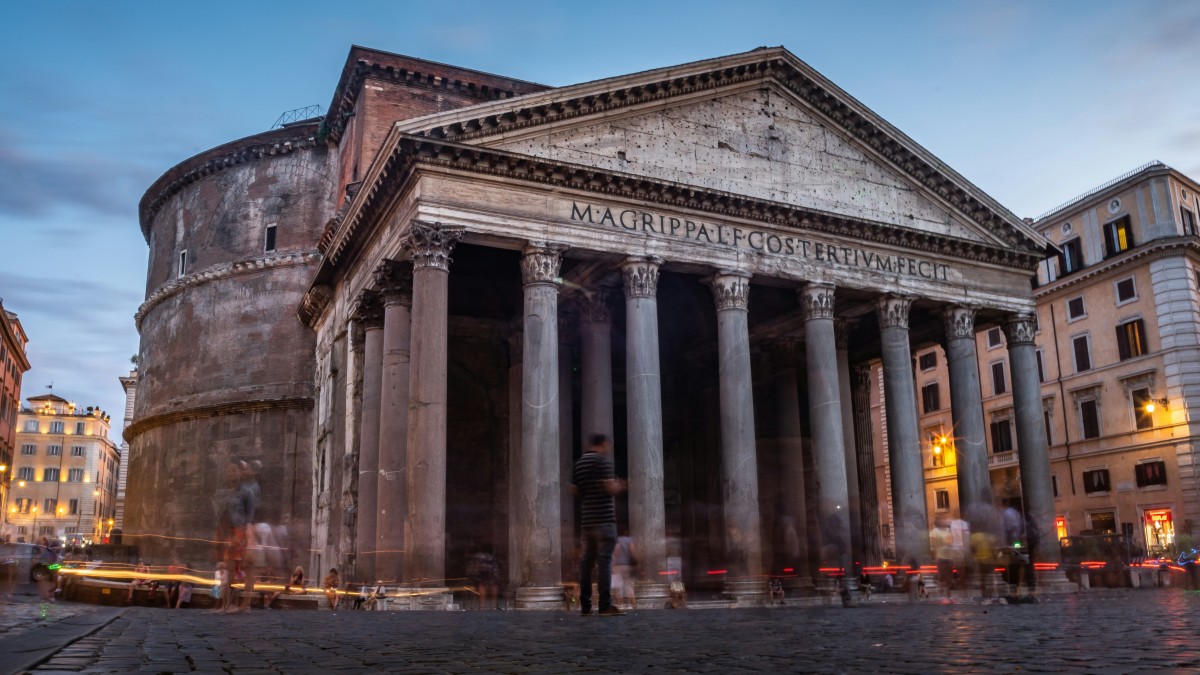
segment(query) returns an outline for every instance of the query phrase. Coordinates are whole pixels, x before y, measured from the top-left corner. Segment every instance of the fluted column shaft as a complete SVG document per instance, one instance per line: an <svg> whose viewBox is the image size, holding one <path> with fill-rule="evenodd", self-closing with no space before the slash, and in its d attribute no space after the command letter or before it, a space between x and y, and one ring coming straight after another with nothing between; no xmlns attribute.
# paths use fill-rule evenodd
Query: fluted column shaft
<svg viewBox="0 0 1200 675"><path fill-rule="evenodd" d="M986 527L987 511L991 509L992 501L986 442L986 426L984 421L974 326L975 309L967 307L952 307L945 311L946 354L948 363L957 480L961 516L970 522L974 531Z"/></svg>
<svg viewBox="0 0 1200 675"><path fill-rule="evenodd" d="M558 276L564 247L534 241L526 247L521 261L524 299L522 398L522 446L515 525L518 529L519 586L516 590L517 607L523 609L546 609L549 593L556 605L561 605L561 540L560 505L561 493L559 460L560 442L558 311Z"/></svg>
<svg viewBox="0 0 1200 675"><path fill-rule="evenodd" d="M366 584L374 581L377 544L378 482L383 345L382 315L377 294L370 293L360 297L359 312L363 320L364 334L363 381L359 463L355 577Z"/></svg>
<svg viewBox="0 0 1200 675"><path fill-rule="evenodd" d="M758 496L757 461L748 324L749 274L733 271L721 271L710 280L717 311L723 498L726 533L726 555L730 576L725 588L736 593L757 593L762 571L762 553Z"/></svg>
<svg viewBox="0 0 1200 675"><path fill-rule="evenodd" d="M834 321L834 288L827 284L811 283L800 290L799 295L805 318L806 358L811 435L818 488L817 507L821 541L819 556L820 568L829 571L839 569L849 578L855 577L851 552L850 512L841 396Z"/></svg>
<svg viewBox="0 0 1200 675"><path fill-rule="evenodd" d="M923 462L921 452L908 323L911 297L888 296L880 299L878 309L882 348L883 372L888 434L889 456L892 483L897 557L903 566L914 560L920 563L930 559L930 552Z"/></svg>
<svg viewBox="0 0 1200 675"><path fill-rule="evenodd" d="M413 296L407 456L408 517L405 532L404 578L408 583L441 586L445 580L446 464L446 423L448 355L448 272L451 252L463 232L462 228L413 221L406 246L413 263Z"/></svg>
<svg viewBox="0 0 1200 675"><path fill-rule="evenodd" d="M1007 341L1012 381L1013 402L1023 500L1027 517L1035 522L1039 530L1040 541L1033 553L1034 561L1046 563L1059 563L1061 559L1060 547L1055 534L1054 520L1055 512L1051 470L1036 359L1036 316L1023 314L1011 317L1004 325Z"/></svg>
<svg viewBox="0 0 1200 675"><path fill-rule="evenodd" d="M377 486L378 504L375 577L390 582L397 582L403 578L404 530L407 510L406 457L408 422L409 373L411 339L412 269L410 263L387 263L377 276L383 289L384 318L383 337L383 364L379 442L379 464Z"/></svg>
<svg viewBox="0 0 1200 675"><path fill-rule="evenodd" d="M629 510L630 533L641 552L639 565L651 588L646 589L650 595L662 595L659 572L666 569L662 412L657 303L656 293L661 259L650 257L634 257L626 260L621 267L626 307L626 408L628 432ZM597 403L598 409L603 407L603 401Z"/></svg>

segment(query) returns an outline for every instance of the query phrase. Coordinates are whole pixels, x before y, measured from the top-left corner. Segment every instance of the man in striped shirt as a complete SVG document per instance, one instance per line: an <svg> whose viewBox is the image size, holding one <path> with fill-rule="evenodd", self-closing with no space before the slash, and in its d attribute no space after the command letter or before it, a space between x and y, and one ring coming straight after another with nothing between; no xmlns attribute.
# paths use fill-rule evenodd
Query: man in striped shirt
<svg viewBox="0 0 1200 675"><path fill-rule="evenodd" d="M613 464L609 456L611 445L605 434L593 434L587 449L574 466L572 489L579 496L584 551L580 564L580 595L581 613L586 616L591 614L592 568L596 565L599 600L599 615L604 616L621 616L623 612L612 605L611 588L612 556L617 536L614 497L625 489L625 482L615 478Z"/></svg>

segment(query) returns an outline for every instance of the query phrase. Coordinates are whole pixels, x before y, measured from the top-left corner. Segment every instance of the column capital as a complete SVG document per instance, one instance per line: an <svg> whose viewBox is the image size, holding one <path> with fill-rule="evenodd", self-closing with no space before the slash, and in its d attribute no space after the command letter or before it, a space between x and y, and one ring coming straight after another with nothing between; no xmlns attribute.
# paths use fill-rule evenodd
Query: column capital
<svg viewBox="0 0 1200 675"><path fill-rule="evenodd" d="M750 274L739 270L721 270L707 280L713 292L717 311L732 309L748 311L749 286Z"/></svg>
<svg viewBox="0 0 1200 675"><path fill-rule="evenodd" d="M597 323L607 323L611 321L611 302L614 294L605 288L590 292L586 291L580 292L577 296L577 303L582 321Z"/></svg>
<svg viewBox="0 0 1200 675"><path fill-rule="evenodd" d="M869 365L857 365L852 368L853 372L852 374L854 383L854 389L862 391L869 391L871 384L871 375L873 368Z"/></svg>
<svg viewBox="0 0 1200 675"><path fill-rule="evenodd" d="M833 319L834 313L835 288L832 284L821 282L810 282L797 290L797 296L800 302L805 321L820 319Z"/></svg>
<svg viewBox="0 0 1200 675"><path fill-rule="evenodd" d="M850 333L858 321L853 320L835 319L834 323L835 333L835 346L837 351L847 351L850 335Z"/></svg>
<svg viewBox="0 0 1200 675"><path fill-rule="evenodd" d="M1009 347L1022 344L1035 344L1035 336L1037 328L1037 319L1035 314L1014 314L1006 319L1003 326Z"/></svg>
<svg viewBox="0 0 1200 675"><path fill-rule="evenodd" d="M877 302L878 316L880 328L896 327L905 329L909 329L909 313L913 300L911 296L893 295L887 295L880 298Z"/></svg>
<svg viewBox="0 0 1200 675"><path fill-rule="evenodd" d="M365 329L381 328L383 321L383 308L379 292L372 290L362 290L356 297L354 301L353 319Z"/></svg>
<svg viewBox="0 0 1200 675"><path fill-rule="evenodd" d="M418 220L412 220L410 226L407 239L404 244L404 249L410 253L414 270L432 268L447 271L451 261L450 254L466 229L460 226L450 226Z"/></svg>
<svg viewBox="0 0 1200 675"><path fill-rule="evenodd" d="M954 306L946 308L943 312L946 339L974 339L975 334L974 323L977 309L970 306Z"/></svg>
<svg viewBox="0 0 1200 675"><path fill-rule="evenodd" d="M655 256L633 256L626 259L621 266L625 297L630 298L644 297L651 298L656 297L659 269L664 260Z"/></svg>
<svg viewBox="0 0 1200 675"><path fill-rule="evenodd" d="M412 274L413 266L410 261L400 261L384 260L376 269L373 274L373 280L381 295L384 306L402 305L408 307L412 307Z"/></svg>
<svg viewBox="0 0 1200 675"><path fill-rule="evenodd" d="M559 275L563 253L567 250L567 246L560 244L537 241L531 241L524 247L521 261L522 281L524 286L539 284L547 284L557 286L562 285Z"/></svg>

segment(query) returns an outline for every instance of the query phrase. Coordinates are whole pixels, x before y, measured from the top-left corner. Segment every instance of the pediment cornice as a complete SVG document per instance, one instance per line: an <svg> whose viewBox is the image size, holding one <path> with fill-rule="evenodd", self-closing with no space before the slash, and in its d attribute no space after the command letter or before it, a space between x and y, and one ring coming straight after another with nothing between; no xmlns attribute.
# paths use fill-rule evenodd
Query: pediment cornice
<svg viewBox="0 0 1200 675"><path fill-rule="evenodd" d="M882 223L870 222L767 200L580 165L569 164L496 149L393 132L392 153L376 162L363 188L321 250L328 265L339 266L366 238L369 230L383 222L389 208L404 191L419 168L424 167L478 174L528 182L557 188L648 202L697 212L764 223L787 229L817 232L963 260L1032 271L1044 255L1037 251L1004 247Z"/></svg>
<svg viewBox="0 0 1200 675"><path fill-rule="evenodd" d="M1046 250L1044 237L915 142L782 47L777 47L686 65L536 93L493 104L485 104L399 123L397 130L438 140L472 142L498 135L529 130L538 127L709 90L718 90L756 81L771 84L797 98L826 119L830 125L882 159L964 217L983 228L1007 246L1032 250Z"/></svg>

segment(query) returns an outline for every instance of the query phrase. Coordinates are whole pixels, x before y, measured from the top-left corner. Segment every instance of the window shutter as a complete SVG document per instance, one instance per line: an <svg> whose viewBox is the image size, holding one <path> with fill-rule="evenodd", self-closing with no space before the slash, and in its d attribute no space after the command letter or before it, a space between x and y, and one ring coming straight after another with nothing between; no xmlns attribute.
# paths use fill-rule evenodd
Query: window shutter
<svg viewBox="0 0 1200 675"><path fill-rule="evenodd" d="M1116 327L1116 336L1119 355L1119 360L1125 360L1130 358L1130 348L1128 332L1128 325L1121 324Z"/></svg>
<svg viewBox="0 0 1200 675"><path fill-rule="evenodd" d="M1106 257L1111 257L1117 253L1114 236L1114 230L1116 226L1116 223L1109 223L1103 227Z"/></svg>

